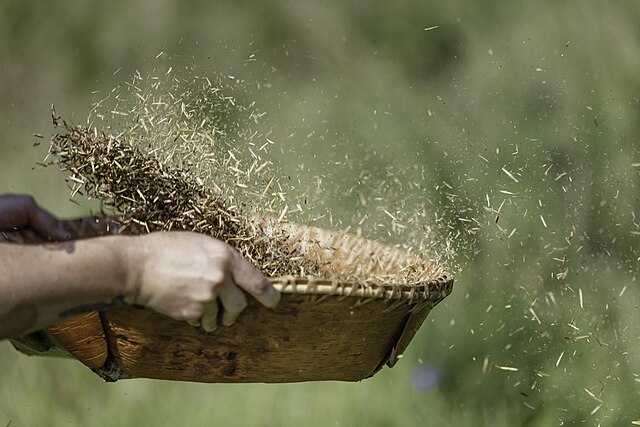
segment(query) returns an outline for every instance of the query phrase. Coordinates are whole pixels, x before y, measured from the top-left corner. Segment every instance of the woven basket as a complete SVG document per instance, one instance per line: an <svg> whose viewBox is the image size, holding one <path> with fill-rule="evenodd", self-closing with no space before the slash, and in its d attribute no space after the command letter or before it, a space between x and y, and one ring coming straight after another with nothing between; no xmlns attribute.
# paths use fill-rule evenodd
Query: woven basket
<svg viewBox="0 0 640 427"><path fill-rule="evenodd" d="M129 306L82 314L27 336L12 340L17 349L28 354L71 356L82 362L107 381L129 378L150 378L202 382L265 382L269 383L326 380L358 381L373 375L385 364L393 367L432 308L452 291L453 279L445 270L425 261L422 265L419 284L381 284L372 280L353 282L307 277L280 277L270 279L283 296L276 309L266 309L250 297L246 309L232 327L220 327L214 332L208 333L145 308ZM269 227L279 227L294 247L305 256L321 264L326 277L351 276L365 265L375 276L392 278L394 274L400 277L401 260L408 256L405 252L355 236L296 225L271 223ZM107 218L96 217L64 222L66 229L77 239L117 233L117 223ZM10 232L0 232L0 242L31 244L43 241L32 230L23 229Z"/></svg>

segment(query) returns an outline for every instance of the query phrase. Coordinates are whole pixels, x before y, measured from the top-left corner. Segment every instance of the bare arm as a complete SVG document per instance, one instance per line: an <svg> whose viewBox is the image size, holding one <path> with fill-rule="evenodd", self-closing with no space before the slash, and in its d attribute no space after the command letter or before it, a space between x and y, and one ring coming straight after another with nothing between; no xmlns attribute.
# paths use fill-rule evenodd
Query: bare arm
<svg viewBox="0 0 640 427"><path fill-rule="evenodd" d="M124 245L122 238L113 236L105 238L74 242L28 246L8 244L0 244L0 339L19 335L45 327L63 318L64 313L74 308L101 302L108 303L118 296L124 296L127 277L127 268L123 262L122 255L116 248Z"/></svg>
<svg viewBox="0 0 640 427"><path fill-rule="evenodd" d="M220 317L224 325L231 325L247 303L243 289L270 308L279 302L279 294L262 274L230 247L218 240L190 232L170 232L135 237L111 236L79 241L33 245L0 244L0 339L16 336L45 327L59 320L75 309L102 303L107 305L119 297L128 303L144 305L164 314L210 331L217 327L219 300L223 309ZM6 223L0 214L0 230L7 227ZM60 229L54 217L51 227ZM3 197L0 197L0 213L2 215Z"/></svg>

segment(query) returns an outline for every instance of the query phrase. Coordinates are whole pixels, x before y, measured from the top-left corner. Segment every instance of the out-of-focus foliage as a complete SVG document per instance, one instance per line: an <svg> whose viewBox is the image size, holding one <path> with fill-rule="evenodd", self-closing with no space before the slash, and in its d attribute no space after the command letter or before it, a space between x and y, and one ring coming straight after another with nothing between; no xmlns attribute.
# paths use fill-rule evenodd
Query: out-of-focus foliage
<svg viewBox="0 0 640 427"><path fill-rule="evenodd" d="M640 241L640 6L635 1L449 2L364 3L360 2L207 2L147 1L35 3L14 1L0 3L0 192L29 192L60 216L85 214L92 205L70 203L61 173L34 165L44 157L50 132L49 105L54 102L59 112L83 123L94 99L101 99L138 69L144 74L196 64L200 72L218 73L245 81L246 98L264 112L261 132L271 140L282 179L292 182L287 201L308 201L298 219L315 218L322 225L361 227L364 234L397 243L421 237L422 227L439 229L441 251L450 244L446 260L459 269L454 293L432 313L399 366L359 384L320 383L289 385L198 385L139 380L106 385L71 361L29 359L17 354L4 342L0 347L0 425L212 425L430 425L629 425L640 418L640 344L638 272ZM422 213L406 232L394 233L415 213ZM399 219L391 224L383 209Z"/></svg>

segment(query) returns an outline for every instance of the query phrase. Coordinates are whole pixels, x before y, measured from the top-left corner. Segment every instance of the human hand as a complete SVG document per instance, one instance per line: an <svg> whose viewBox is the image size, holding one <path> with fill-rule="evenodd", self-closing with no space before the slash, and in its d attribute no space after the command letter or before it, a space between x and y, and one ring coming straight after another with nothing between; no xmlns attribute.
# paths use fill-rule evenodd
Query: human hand
<svg viewBox="0 0 640 427"><path fill-rule="evenodd" d="M55 240L68 240L72 237L62 226L60 221L51 214L37 205L33 197L25 195L2 195L0 198L0 230L10 230L22 228L28 226L32 227L36 232L46 239Z"/></svg>
<svg viewBox="0 0 640 427"><path fill-rule="evenodd" d="M280 295L266 278L234 249L219 240L195 233L187 232L162 232L131 238L130 270L134 273L129 280L127 302L146 306L178 320L184 320L195 326L201 325L206 332L216 330L219 306L217 299L219 298L223 311L221 316L222 324L226 326L233 324L240 313L248 304L242 288L267 307L275 307L279 301Z"/></svg>

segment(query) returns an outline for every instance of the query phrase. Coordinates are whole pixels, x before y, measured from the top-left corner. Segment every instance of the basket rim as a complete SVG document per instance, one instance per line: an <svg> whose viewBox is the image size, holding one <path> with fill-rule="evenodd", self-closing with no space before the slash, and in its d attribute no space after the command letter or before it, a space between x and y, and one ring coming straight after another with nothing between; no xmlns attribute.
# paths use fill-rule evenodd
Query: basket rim
<svg viewBox="0 0 640 427"><path fill-rule="evenodd" d="M438 278L412 284L384 284L361 281L352 281L336 279L329 279L312 276L301 277L289 276L273 277L268 279L277 290L283 294L296 295L308 295L330 297L353 297L363 299L380 299L406 301L410 303L417 303L430 301L437 303L451 293L454 280L451 274L443 271Z"/></svg>

